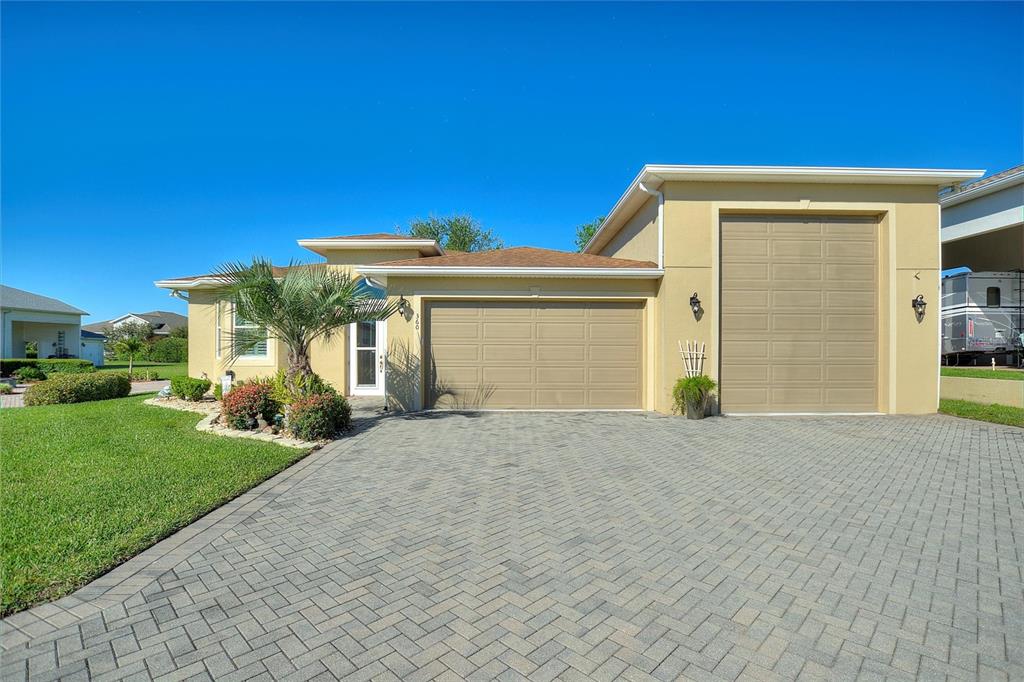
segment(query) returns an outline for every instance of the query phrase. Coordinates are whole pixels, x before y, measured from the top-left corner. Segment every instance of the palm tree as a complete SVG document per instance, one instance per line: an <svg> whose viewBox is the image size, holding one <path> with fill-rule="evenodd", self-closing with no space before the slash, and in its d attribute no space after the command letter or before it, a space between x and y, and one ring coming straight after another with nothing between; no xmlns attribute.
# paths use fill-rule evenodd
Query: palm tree
<svg viewBox="0 0 1024 682"><path fill-rule="evenodd" d="M267 260L254 258L250 266L241 262L225 264L218 269L217 277L223 281L227 298L234 304L236 316L252 324L256 328L234 329L228 359L234 360L268 338L276 338L287 347L287 365L285 381L289 390L298 394L313 372L310 361L310 350L314 341L321 339L326 342L351 323L384 320L397 310L397 304L376 296L359 286L361 282L334 268L321 264L292 263L286 268L276 268Z"/></svg>
<svg viewBox="0 0 1024 682"><path fill-rule="evenodd" d="M115 344L115 350L120 353L127 356L129 364L128 370L128 374L131 375L133 370L133 363L135 356L139 354L144 350L145 346L144 342L140 338L133 336L129 336L122 339Z"/></svg>

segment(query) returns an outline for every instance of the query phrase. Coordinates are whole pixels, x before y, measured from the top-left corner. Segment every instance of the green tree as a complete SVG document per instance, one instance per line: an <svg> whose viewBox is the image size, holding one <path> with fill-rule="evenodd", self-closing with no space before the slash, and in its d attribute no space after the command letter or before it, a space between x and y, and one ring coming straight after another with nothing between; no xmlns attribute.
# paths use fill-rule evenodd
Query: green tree
<svg viewBox="0 0 1024 682"><path fill-rule="evenodd" d="M243 263L224 264L217 271L225 286L225 296L234 304L237 316L252 323L254 327L234 330L229 348L229 357L232 361L268 338L275 338L284 344L287 350L286 386L294 394L300 394L313 380L310 355L312 343L319 339L329 341L351 323L386 319L397 310L397 304L375 296L373 292L359 286L361 281L322 264L307 265L298 263L291 263L283 275L275 276L272 264L267 260L254 258L250 266Z"/></svg>
<svg viewBox="0 0 1024 682"><path fill-rule="evenodd" d="M503 241L489 229L485 229L478 220L467 214L456 214L449 216L430 216L425 219L415 219L409 224L408 234L414 237L435 239L444 250L471 252L482 251L504 248Z"/></svg>
<svg viewBox="0 0 1024 682"><path fill-rule="evenodd" d="M112 352L118 359L126 359L124 354L119 348L120 342L126 339L136 339L143 343L143 348L140 354L148 350L148 342L153 335L153 329L150 323L130 321L113 326L104 327L102 331L106 339L105 344L108 350Z"/></svg>
<svg viewBox="0 0 1024 682"><path fill-rule="evenodd" d="M175 338L188 339L188 326L181 326L183 327L178 327L172 330L169 335L170 338Z"/></svg>
<svg viewBox="0 0 1024 682"><path fill-rule="evenodd" d="M146 344L142 339L132 336L127 336L116 342L115 349L118 353L126 357L129 363L128 372L131 376L133 369L133 364L135 357L142 353L146 349Z"/></svg>
<svg viewBox="0 0 1024 682"><path fill-rule="evenodd" d="M599 227L604 221L606 217L602 216L589 222L581 224L576 227L576 234L575 238L577 250L582 252L586 245L594 235Z"/></svg>

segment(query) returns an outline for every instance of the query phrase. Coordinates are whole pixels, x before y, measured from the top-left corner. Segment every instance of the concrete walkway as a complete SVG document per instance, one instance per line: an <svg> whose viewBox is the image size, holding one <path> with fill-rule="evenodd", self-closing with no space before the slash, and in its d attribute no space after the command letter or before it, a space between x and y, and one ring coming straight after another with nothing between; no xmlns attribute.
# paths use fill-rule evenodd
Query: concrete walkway
<svg viewBox="0 0 1024 682"><path fill-rule="evenodd" d="M0 395L0 408L24 407L23 393L28 386L20 383L15 389L13 393L5 395ZM159 381L142 381L132 383L130 395L159 391L171 382L164 380Z"/></svg>
<svg viewBox="0 0 1024 682"><path fill-rule="evenodd" d="M698 421L625 413L438 413L399 417L367 416L361 432L324 449L63 600L3 620L3 679L47 680L59 677L193 679L660 679L724 680L745 679L1024 679L1024 430L945 417L725 418Z"/></svg>

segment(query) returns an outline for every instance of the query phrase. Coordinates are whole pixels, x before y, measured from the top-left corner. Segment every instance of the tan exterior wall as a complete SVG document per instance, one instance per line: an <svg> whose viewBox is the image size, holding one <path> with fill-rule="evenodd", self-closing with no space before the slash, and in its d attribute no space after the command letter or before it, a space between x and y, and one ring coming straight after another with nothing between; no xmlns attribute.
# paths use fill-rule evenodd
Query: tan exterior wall
<svg viewBox="0 0 1024 682"><path fill-rule="evenodd" d="M268 355L264 358L239 358L232 363L229 359L228 347L233 319L230 305L225 301L221 301L220 310L221 347L220 359L217 356L217 305L220 295L214 290L193 290L189 295L188 325L189 329L188 345L189 351L188 371L190 376L199 377L205 376L215 382L228 370L234 371L237 379L248 379L273 375L284 364L286 351L282 344L272 338L268 344Z"/></svg>
<svg viewBox="0 0 1024 682"><path fill-rule="evenodd" d="M601 255L644 261L658 262L658 232L657 225L658 203L657 198L652 196L609 242L603 250Z"/></svg>
<svg viewBox="0 0 1024 682"><path fill-rule="evenodd" d="M645 376L649 376L650 357L653 347L652 317L649 313L658 287L657 280L567 279L543 278L399 277L391 275L388 280L388 294L393 297L404 296L411 306L405 317L397 315L388 320L388 344L386 378L388 401L393 410L418 410L423 408L425 372L423 361L424 311L427 301L442 299L481 299L580 300L637 299L645 302L644 327L645 361ZM644 409L652 409L654 395L648 381L644 383Z"/></svg>
<svg viewBox="0 0 1024 682"><path fill-rule="evenodd" d="M721 216L728 213L858 215L878 216L879 226L879 411L895 413L935 413L938 397L939 211L934 187L922 186L668 182L661 189L665 195L664 218L665 275L650 312L655 337L650 374L654 392L653 408L664 413L671 410L671 386L684 373L676 342L694 339L707 344L708 352L705 373L718 380L719 356L719 249ZM920 292L931 305L923 321L917 321L909 301ZM689 308L689 296L696 291L706 313L697 321ZM607 248L601 254L611 255Z"/></svg>
<svg viewBox="0 0 1024 682"><path fill-rule="evenodd" d="M1024 268L1024 224L989 233L945 243L942 247L942 268L969 267L974 272L989 271L1008 271Z"/></svg>
<svg viewBox="0 0 1024 682"><path fill-rule="evenodd" d="M369 264L390 261L417 258L421 255L416 248L410 249L339 249L326 252L325 259L328 264L343 266L347 271L352 269L348 266Z"/></svg>

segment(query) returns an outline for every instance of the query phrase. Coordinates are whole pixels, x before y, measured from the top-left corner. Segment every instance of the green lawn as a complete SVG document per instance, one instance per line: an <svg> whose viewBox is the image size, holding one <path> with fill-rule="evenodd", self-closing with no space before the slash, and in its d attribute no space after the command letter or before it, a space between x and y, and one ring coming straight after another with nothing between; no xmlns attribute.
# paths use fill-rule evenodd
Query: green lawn
<svg viewBox="0 0 1024 682"><path fill-rule="evenodd" d="M174 376L182 376L187 375L187 362L179 363L164 363L145 361L140 360L133 363L133 371L154 369L158 371L159 379L168 379ZM128 368L128 361L112 360L105 362L104 366L97 369L97 371L104 372L127 372Z"/></svg>
<svg viewBox="0 0 1024 682"><path fill-rule="evenodd" d="M202 415L141 404L145 395L90 403L0 410L0 517L3 529L0 538L0 612L5 615L65 595L302 458L307 452L247 439L234 439L194 430Z"/></svg>
<svg viewBox="0 0 1024 682"><path fill-rule="evenodd" d="M1024 409L996 404L989 405L960 400L941 399L939 411L943 413L970 419L1014 426L1024 427Z"/></svg>
<svg viewBox="0 0 1024 682"><path fill-rule="evenodd" d="M992 370L991 368L975 367L941 367L941 375L945 376L979 378L1009 380L1024 381L1024 371L1000 369Z"/></svg>

